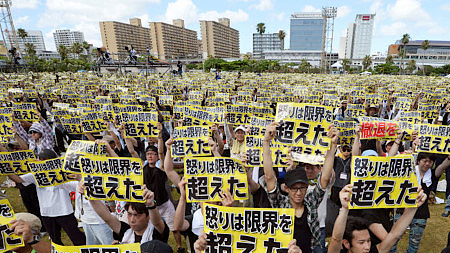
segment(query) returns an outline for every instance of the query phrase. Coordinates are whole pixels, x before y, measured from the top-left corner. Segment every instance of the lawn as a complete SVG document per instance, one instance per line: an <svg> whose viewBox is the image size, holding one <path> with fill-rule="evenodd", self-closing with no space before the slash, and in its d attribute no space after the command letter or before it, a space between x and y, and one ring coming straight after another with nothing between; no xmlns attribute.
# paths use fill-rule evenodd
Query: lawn
<svg viewBox="0 0 450 253"><path fill-rule="evenodd" d="M439 253L447 245L447 235L450 229L450 218L444 218L440 215L443 211L444 205L430 205L431 218L428 221L420 247L418 252L425 253ZM26 210L19 195L18 189L12 188L6 188L6 194L16 213L26 211ZM408 244L408 230L400 241L398 247L398 252L405 252ZM72 245L70 240L64 232L63 233L62 240L65 245ZM172 234L171 232L169 239L169 243L175 251L176 249L176 245ZM445 198L444 193L439 193L436 195L440 198ZM173 190L174 199L178 199L178 194ZM0 182L4 181L6 177L2 176L0 178Z"/></svg>

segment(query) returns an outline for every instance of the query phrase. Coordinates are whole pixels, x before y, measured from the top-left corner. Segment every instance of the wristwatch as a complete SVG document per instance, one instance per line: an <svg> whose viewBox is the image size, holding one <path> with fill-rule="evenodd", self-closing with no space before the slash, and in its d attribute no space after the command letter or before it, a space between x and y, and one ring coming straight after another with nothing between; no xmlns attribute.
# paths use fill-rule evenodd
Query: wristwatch
<svg viewBox="0 0 450 253"><path fill-rule="evenodd" d="M28 245L32 245L37 243L39 242L41 238L40 235L33 235L33 240L31 242L27 242Z"/></svg>
<svg viewBox="0 0 450 253"><path fill-rule="evenodd" d="M151 210L156 208L156 202L157 204L156 200L153 200L153 206L147 206L148 209Z"/></svg>

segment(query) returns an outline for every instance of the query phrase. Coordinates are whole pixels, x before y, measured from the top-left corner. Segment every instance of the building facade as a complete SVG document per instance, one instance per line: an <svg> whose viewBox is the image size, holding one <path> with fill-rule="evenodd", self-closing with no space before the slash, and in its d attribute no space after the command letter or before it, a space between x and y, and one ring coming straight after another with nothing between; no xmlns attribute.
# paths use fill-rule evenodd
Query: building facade
<svg viewBox="0 0 450 253"><path fill-rule="evenodd" d="M150 30L152 45L152 53L160 59L165 60L173 60L191 58L198 58L198 49L197 32L192 30L186 29L184 26L184 20L178 19L173 21L173 25L161 22L150 22Z"/></svg>
<svg viewBox="0 0 450 253"><path fill-rule="evenodd" d="M227 18L219 18L219 22L200 20L202 42L203 58L210 56L217 58L239 58L240 53L239 48L239 31L230 27L230 20Z"/></svg>
<svg viewBox="0 0 450 253"><path fill-rule="evenodd" d="M339 46L342 48L344 48L345 52L342 58L353 59L363 59L365 56L370 55L373 32L373 28L374 24L375 14L357 14L354 23L350 23L347 28L346 35L344 43Z"/></svg>
<svg viewBox="0 0 450 253"><path fill-rule="evenodd" d="M417 61L415 62L420 68L424 65L429 65L435 67L439 67L450 63L450 41L443 41L429 40L429 46L427 50L423 50L422 46L423 40L411 40L407 45L402 45L401 41L396 41L396 43L389 46L388 51L388 55L393 55L395 59L401 49L405 49L406 55L403 60L405 65L411 60ZM400 61L402 59L397 59Z"/></svg>
<svg viewBox="0 0 450 253"><path fill-rule="evenodd" d="M271 50L278 50L282 49L281 44L281 42L278 36L278 33L263 34L257 33L253 33L253 57L257 59L258 59L262 58L262 54L264 51Z"/></svg>
<svg viewBox="0 0 450 253"><path fill-rule="evenodd" d="M112 53L112 57L116 60L120 59L123 60L128 56L128 52L125 48L126 46L129 50L132 45L139 55L145 55L150 53L151 44L150 29L145 27L142 27L141 20L137 18L130 19L130 24L123 23L115 21L107 21L99 22L103 46L111 53Z"/></svg>
<svg viewBox="0 0 450 253"><path fill-rule="evenodd" d="M323 37L324 29L324 19L321 12L305 12L301 13L296 13L291 15L290 24L290 50L304 50L311 51L322 50Z"/></svg>
<svg viewBox="0 0 450 253"><path fill-rule="evenodd" d="M71 47L75 42L82 43L83 43L84 39L84 35L82 32L76 31L71 31L67 29L63 29L65 30L56 30L53 34L56 48L57 48L61 45L63 45L67 47Z"/></svg>
<svg viewBox="0 0 450 253"><path fill-rule="evenodd" d="M313 51L301 50L272 50L268 51L263 51L263 58L267 60L273 60L278 61L281 63L293 63L300 64L304 59L308 62L314 67L320 67L321 63L322 55L322 51L317 50ZM329 65L331 65L338 61L338 53L332 53L331 55L329 54L326 55L326 59L330 61Z"/></svg>
<svg viewBox="0 0 450 253"><path fill-rule="evenodd" d="M22 39L21 37L17 36L19 47L21 53L24 54L26 49L25 44L29 43L34 45L34 49L37 51L46 51L45 44L43 37L42 32L37 30L26 30L27 34L27 36ZM10 46L12 42L8 41L8 45L8 49L12 47ZM8 36L6 36L8 40L12 37ZM18 34L18 31L16 31L16 34Z"/></svg>

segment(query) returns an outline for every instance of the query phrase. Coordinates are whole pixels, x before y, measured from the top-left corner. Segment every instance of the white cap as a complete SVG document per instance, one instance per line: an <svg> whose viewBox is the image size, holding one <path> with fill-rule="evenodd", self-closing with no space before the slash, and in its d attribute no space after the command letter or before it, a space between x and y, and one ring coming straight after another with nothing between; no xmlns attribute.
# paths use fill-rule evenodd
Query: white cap
<svg viewBox="0 0 450 253"><path fill-rule="evenodd" d="M243 125L240 126L234 129L235 134L238 130L241 130L245 132L246 132L246 127Z"/></svg>

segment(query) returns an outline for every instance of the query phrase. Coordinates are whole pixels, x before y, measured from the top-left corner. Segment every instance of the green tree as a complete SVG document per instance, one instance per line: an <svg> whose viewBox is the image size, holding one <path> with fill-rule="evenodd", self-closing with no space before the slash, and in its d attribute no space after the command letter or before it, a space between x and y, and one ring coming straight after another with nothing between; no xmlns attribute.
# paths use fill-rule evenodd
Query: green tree
<svg viewBox="0 0 450 253"><path fill-rule="evenodd" d="M67 59L67 58L69 51L66 46L63 46L65 45L60 44L57 50L61 58L61 60L63 60Z"/></svg>
<svg viewBox="0 0 450 253"><path fill-rule="evenodd" d="M403 67L404 63L404 59L406 56L406 52L405 48L408 43L409 43L410 39L410 35L406 33L407 34L403 34L401 41L400 39L402 46L403 44L402 50L403 48L404 52L401 57L402 61L402 69L404 69Z"/></svg>
<svg viewBox="0 0 450 253"><path fill-rule="evenodd" d="M36 57L36 52L34 44L30 43L26 43L25 46L25 52L30 58L34 59L35 55Z"/></svg>
<svg viewBox="0 0 450 253"><path fill-rule="evenodd" d="M76 42L75 43L74 42L70 48L70 52L74 54L79 58L79 55L83 52L83 48L81 43Z"/></svg>
<svg viewBox="0 0 450 253"><path fill-rule="evenodd" d="M421 49L422 48L424 52L423 53L422 69L423 75L424 73L424 65L425 61L424 61L426 50L430 47L429 42L428 40L424 40L421 45Z"/></svg>
<svg viewBox="0 0 450 253"><path fill-rule="evenodd" d="M81 43L83 50L84 48L84 52L86 60L91 61L91 52L89 51L90 47L91 47L87 41L83 41L82 45Z"/></svg>
<svg viewBox="0 0 450 253"><path fill-rule="evenodd" d="M351 64L350 60L346 58L345 57L342 61L342 65L344 70L348 72L350 68L350 64Z"/></svg>
<svg viewBox="0 0 450 253"><path fill-rule="evenodd" d="M306 59L302 59L300 64L299 66L299 70L300 72L309 73L312 66Z"/></svg>
<svg viewBox="0 0 450 253"><path fill-rule="evenodd" d="M369 69L367 68L371 66L372 62L372 60L370 56L368 55L366 55L363 59L362 63L364 71L365 70Z"/></svg>
<svg viewBox="0 0 450 253"><path fill-rule="evenodd" d="M375 67L375 69L376 73L381 74L395 74L399 72L399 67L394 65L395 64L390 63L386 63L384 64L380 64Z"/></svg>
<svg viewBox="0 0 450 253"><path fill-rule="evenodd" d="M407 65L406 70L409 72L407 73L412 73L416 68L416 61L414 60L410 60L408 63L408 67Z"/></svg>
<svg viewBox="0 0 450 253"><path fill-rule="evenodd" d="M394 63L393 58L393 56L392 55L388 55L385 60L385 63L393 64Z"/></svg>
<svg viewBox="0 0 450 253"><path fill-rule="evenodd" d="M18 36L22 39L23 42L25 38L28 37L28 34L25 29L21 28L20 27L17 31Z"/></svg>
<svg viewBox="0 0 450 253"><path fill-rule="evenodd" d="M283 30L279 30L278 35L279 40L280 38L281 48L279 49L284 50L284 40L286 36L286 34Z"/></svg>
<svg viewBox="0 0 450 253"><path fill-rule="evenodd" d="M398 55L402 60L401 65L400 63L401 68L401 72L402 72L404 68L403 67L403 60L406 56L406 52L404 48L401 48L399 51Z"/></svg>
<svg viewBox="0 0 450 253"><path fill-rule="evenodd" d="M265 34L265 24L263 23L258 23L257 26L256 31L257 29L257 31L261 36L264 32Z"/></svg>

